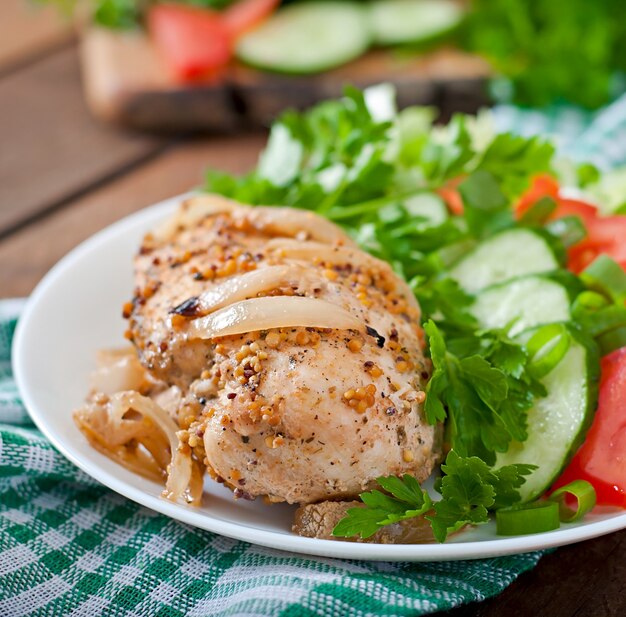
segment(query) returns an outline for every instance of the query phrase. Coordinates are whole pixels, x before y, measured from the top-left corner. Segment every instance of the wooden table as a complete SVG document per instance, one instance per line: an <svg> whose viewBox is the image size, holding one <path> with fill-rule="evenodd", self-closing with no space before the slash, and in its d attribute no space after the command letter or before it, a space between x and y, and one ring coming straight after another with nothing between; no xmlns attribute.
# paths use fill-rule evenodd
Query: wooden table
<svg viewBox="0 0 626 617"><path fill-rule="evenodd" d="M181 136L159 137L120 133L97 124L87 112L81 97L75 40L67 26L48 12L25 16L21 0L2 0L0 19L0 297L26 296L57 259L91 234L123 216L202 182L203 169L211 166L242 173L253 165L264 140L264 135L213 138ZM455 617L470 615L556 615L564 617L595 615L626 615L626 531L557 550L542 559L537 569L523 575L498 598L449 612Z"/></svg>

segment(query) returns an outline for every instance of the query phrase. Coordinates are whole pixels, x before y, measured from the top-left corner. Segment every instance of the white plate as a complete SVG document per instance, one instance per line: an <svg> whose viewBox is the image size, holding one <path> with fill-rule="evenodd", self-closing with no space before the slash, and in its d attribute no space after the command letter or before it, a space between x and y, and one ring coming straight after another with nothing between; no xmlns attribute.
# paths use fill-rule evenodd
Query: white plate
<svg viewBox="0 0 626 617"><path fill-rule="evenodd" d="M117 465L90 447L72 421L71 411L81 404L87 388L87 379L98 349L123 344L122 333L125 327L121 315L122 304L130 297L132 286L131 261L143 234L171 211L180 200L178 196L124 219L97 234L72 251L51 270L32 294L17 328L13 351L15 376L23 399L36 425L64 455L91 476L115 491L147 507L188 524L234 538L274 548L322 556L361 559L415 561L469 559L518 553L562 545L606 534L626 527L626 512L607 509L593 513L582 522L563 526L557 531L520 537L504 538L496 536L493 523L468 531L441 545L373 545L302 538L289 531L294 508L284 505L267 506L260 502L234 501L229 491L208 480L202 507L195 509L160 499L161 486L140 477Z"/></svg>

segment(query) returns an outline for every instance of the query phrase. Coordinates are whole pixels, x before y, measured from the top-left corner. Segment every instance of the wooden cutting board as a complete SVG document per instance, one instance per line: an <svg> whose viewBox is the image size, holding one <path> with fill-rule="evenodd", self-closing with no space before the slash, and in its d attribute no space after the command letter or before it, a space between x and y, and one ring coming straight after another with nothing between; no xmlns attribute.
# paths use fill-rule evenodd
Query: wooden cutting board
<svg viewBox="0 0 626 617"><path fill-rule="evenodd" d="M196 130L225 132L266 126L285 108L303 109L320 100L338 96L346 84L362 87L381 82L392 82L397 88L399 105L426 104L438 106L445 118L455 111L471 112L488 103L485 84L490 74L488 65L481 59L451 48L443 48L421 56L403 57L389 50L375 50L348 64L322 74L306 77L298 77L270 74L238 64L233 66L224 80L218 84L178 84L169 74L147 36L141 32L121 33L95 28L85 31L82 41L81 55L86 97L93 114L105 121L136 129L167 131Z"/></svg>

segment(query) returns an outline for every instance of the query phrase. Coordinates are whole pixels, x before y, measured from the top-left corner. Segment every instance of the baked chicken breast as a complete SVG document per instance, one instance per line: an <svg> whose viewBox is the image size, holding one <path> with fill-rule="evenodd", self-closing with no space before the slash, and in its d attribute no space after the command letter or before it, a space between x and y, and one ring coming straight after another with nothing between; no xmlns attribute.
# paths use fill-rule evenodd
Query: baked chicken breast
<svg viewBox="0 0 626 617"><path fill-rule="evenodd" d="M135 261L136 288L133 300L123 309L129 321L128 336L149 376L178 393L172 409L182 443L214 478L232 488L237 496L251 499L261 495L270 501L306 504L332 499L349 499L372 486L377 476L410 473L421 481L430 475L438 455L438 428L426 423L423 416L424 384L429 375L419 308L409 288L387 264L359 250L340 228L313 213L285 208L249 207L219 197L206 195L187 199L173 219L146 237Z"/></svg>

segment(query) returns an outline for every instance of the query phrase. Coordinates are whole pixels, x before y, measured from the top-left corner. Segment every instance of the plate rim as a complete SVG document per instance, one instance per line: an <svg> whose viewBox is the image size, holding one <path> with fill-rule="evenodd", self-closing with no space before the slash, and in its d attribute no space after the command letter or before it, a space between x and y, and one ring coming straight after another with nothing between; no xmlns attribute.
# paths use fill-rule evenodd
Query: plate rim
<svg viewBox="0 0 626 617"><path fill-rule="evenodd" d="M626 511L608 519L590 522L576 527L563 527L554 531L530 535L438 544L375 544L314 539L262 529L249 525L224 520L186 506L169 502L128 484L124 480L82 458L80 452L73 450L71 440L66 440L54 430L53 415L49 417L35 402L29 387L26 341L29 324L37 318L37 311L42 298L82 255L96 251L113 238L118 230L163 216L190 193L182 193L141 209L114 222L87 238L62 257L44 276L30 295L17 324L12 346L12 364L14 376L21 399L35 425L59 452L85 473L111 490L149 509L197 528L269 548L315 556L362 560L387 561L441 561L488 558L543 550L594 538L626 528Z"/></svg>

